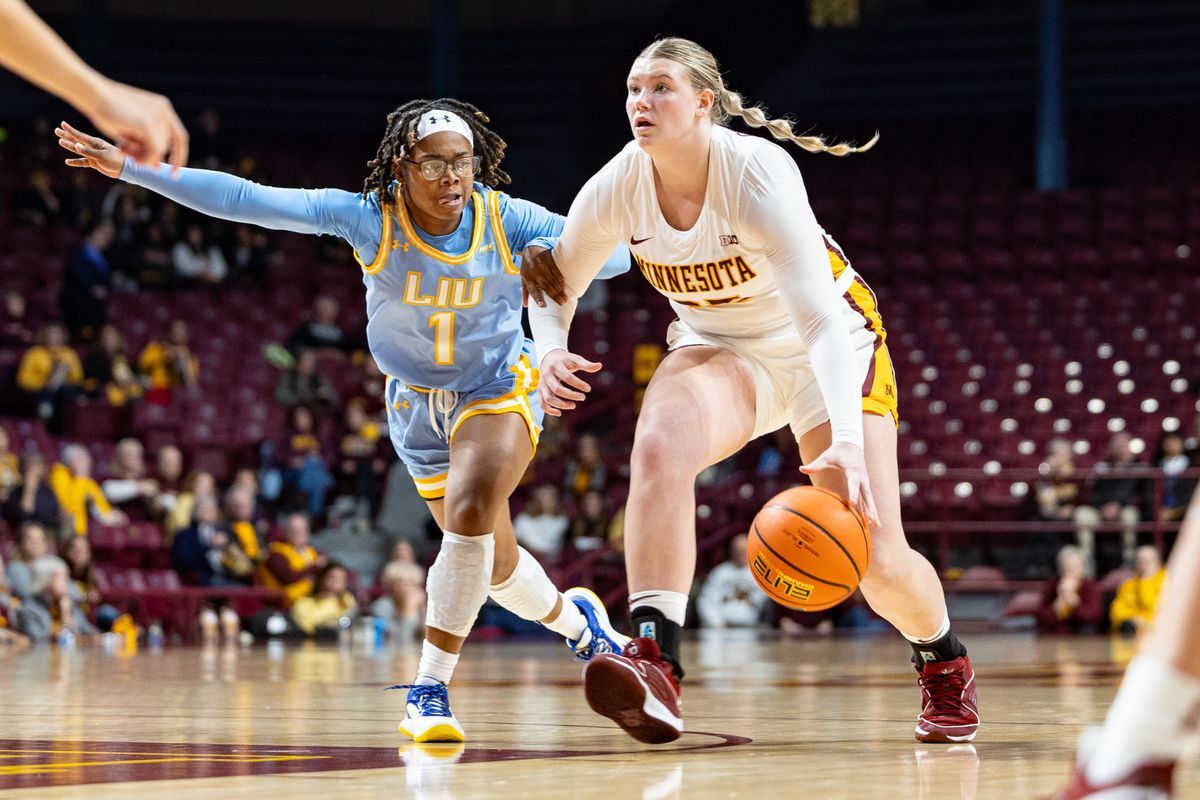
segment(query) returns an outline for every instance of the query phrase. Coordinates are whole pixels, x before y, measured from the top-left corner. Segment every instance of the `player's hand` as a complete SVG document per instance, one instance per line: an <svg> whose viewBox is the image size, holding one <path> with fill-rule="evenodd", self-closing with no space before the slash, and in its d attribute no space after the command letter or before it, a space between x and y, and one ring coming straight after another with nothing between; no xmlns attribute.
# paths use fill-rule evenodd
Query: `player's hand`
<svg viewBox="0 0 1200 800"><path fill-rule="evenodd" d="M601 363L591 361L562 349L554 349L542 359L539 369L540 373L539 393L545 413L552 416L562 416L562 411L574 409L577 403L584 400L591 387L588 383L573 373L578 371L594 373L603 368Z"/></svg>
<svg viewBox="0 0 1200 800"><path fill-rule="evenodd" d="M101 132L112 139L120 149L140 163L155 166L166 160L169 152L171 166L176 171L187 163L189 143L189 136L169 100L164 96L113 81L109 81L95 96L96 102L83 110Z"/></svg>
<svg viewBox="0 0 1200 800"><path fill-rule="evenodd" d="M564 279L557 266L552 252L542 247L532 246L526 248L522 254L521 274L523 293L523 301L526 306L531 298L539 307L545 307L545 294L557 303L561 305L566 303L568 299Z"/></svg>
<svg viewBox="0 0 1200 800"><path fill-rule="evenodd" d="M111 178L119 178L125 159L124 153L112 144L98 137L86 135L66 123L62 122L55 130L59 146L76 156L65 160L68 166L80 168L92 168Z"/></svg>
<svg viewBox="0 0 1200 800"><path fill-rule="evenodd" d="M846 442L835 442L811 463L801 467L801 472L809 475L828 470L836 470L842 472L847 488L847 495L851 505L856 506L870 525L879 526L880 522L871 489L863 451L860 447Z"/></svg>

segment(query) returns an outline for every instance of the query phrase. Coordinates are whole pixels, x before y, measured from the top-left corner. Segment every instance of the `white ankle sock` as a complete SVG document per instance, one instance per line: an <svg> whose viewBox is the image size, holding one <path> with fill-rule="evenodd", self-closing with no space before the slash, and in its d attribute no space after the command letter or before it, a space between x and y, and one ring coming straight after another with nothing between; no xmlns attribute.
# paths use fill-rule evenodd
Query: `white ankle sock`
<svg viewBox="0 0 1200 800"><path fill-rule="evenodd" d="M1189 732L1184 729L1185 720L1196 713L1200 698L1200 678L1184 674L1165 663L1147 656L1139 656L1131 662L1099 736L1095 749L1089 754L1086 764L1087 777L1091 782L1102 785L1125 776L1140 763L1150 760L1175 760L1179 758L1187 742Z"/></svg>
<svg viewBox="0 0 1200 800"><path fill-rule="evenodd" d="M418 667L418 676L415 683L419 685L436 683L449 684L454 670L460 658L460 654L450 653L439 648L427 640L423 642L421 658Z"/></svg>
<svg viewBox="0 0 1200 800"><path fill-rule="evenodd" d="M549 629L573 641L579 641L588 629L586 618L577 606L567 598L559 594L562 599L562 607L558 615L548 622L542 623Z"/></svg>
<svg viewBox="0 0 1200 800"><path fill-rule="evenodd" d="M909 641L915 644L930 644L944 637L950 631L950 621L947 613L946 617L936 633L929 637L925 638L917 638L905 633L901 632L904 637Z"/></svg>
<svg viewBox="0 0 1200 800"><path fill-rule="evenodd" d="M688 595L668 590L648 590L629 595L629 607L631 612L640 607L650 607L659 611L669 620L681 626L685 624L687 609Z"/></svg>

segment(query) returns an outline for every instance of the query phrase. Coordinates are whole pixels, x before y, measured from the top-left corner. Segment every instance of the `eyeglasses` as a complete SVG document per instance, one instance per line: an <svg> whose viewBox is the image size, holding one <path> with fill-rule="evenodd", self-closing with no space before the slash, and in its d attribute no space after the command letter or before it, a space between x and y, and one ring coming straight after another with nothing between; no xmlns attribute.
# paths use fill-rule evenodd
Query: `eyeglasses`
<svg viewBox="0 0 1200 800"><path fill-rule="evenodd" d="M457 175L463 178L469 178L477 172L480 166L481 156L464 156L451 162L435 157L418 161L407 158L403 160L416 165L424 179L431 181L438 180L444 176L448 168L452 168Z"/></svg>

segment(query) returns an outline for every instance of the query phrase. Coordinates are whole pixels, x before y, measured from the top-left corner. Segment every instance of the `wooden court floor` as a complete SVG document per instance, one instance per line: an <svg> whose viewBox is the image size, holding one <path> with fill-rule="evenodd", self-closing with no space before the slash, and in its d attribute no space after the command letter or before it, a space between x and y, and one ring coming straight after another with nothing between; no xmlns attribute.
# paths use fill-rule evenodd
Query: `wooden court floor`
<svg viewBox="0 0 1200 800"><path fill-rule="evenodd" d="M1102 717L1131 646L1105 639L1037 639L1024 634L967 637L978 674L983 729L973 746L926 746L911 738L918 693L904 646L893 637L780 639L770 635L719 632L688 643L684 710L688 733L671 746L640 746L587 708L579 686L580 668L557 642L469 644L454 684L451 703L471 738L465 747L404 745L396 729L404 696L381 687L410 678L416 664L416 647L372 649L365 645L143 650L133 655L92 649L0 651L3 729L0 733L0 798L272 798L421 798L425 800L578 798L633 799L801 797L814 800L943 800L1039 798L1063 780L1081 726ZM1182 771L1179 798L1200 797L1200 772L1193 763Z"/></svg>

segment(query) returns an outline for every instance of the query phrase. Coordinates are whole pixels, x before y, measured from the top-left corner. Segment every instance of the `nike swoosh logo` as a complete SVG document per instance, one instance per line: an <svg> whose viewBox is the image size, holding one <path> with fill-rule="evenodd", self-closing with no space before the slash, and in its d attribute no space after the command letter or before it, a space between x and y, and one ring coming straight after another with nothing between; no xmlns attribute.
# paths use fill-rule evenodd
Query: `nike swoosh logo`
<svg viewBox="0 0 1200 800"><path fill-rule="evenodd" d="M640 244L654 237L648 237L641 239L637 239L631 236L630 240L630 245L633 246Z"/></svg>

